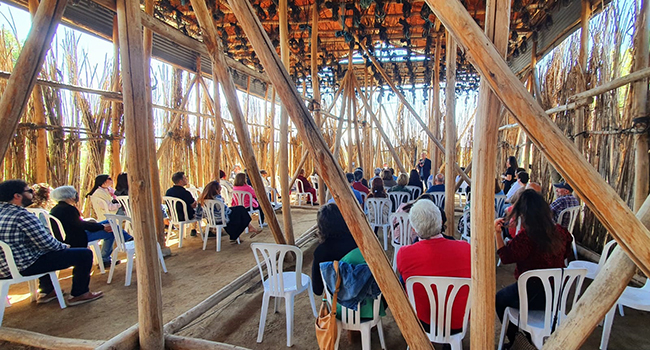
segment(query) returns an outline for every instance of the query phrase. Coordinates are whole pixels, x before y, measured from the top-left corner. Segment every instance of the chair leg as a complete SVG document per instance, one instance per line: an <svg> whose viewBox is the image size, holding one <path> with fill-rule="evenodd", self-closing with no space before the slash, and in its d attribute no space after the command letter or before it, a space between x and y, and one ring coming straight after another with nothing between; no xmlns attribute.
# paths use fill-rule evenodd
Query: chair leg
<svg viewBox="0 0 650 350"><path fill-rule="evenodd" d="M181 248L182 246L185 231L185 227L186 225L181 223L180 225L179 223L179 241L178 248Z"/></svg>
<svg viewBox="0 0 650 350"><path fill-rule="evenodd" d="M0 300L7 300L8 296L9 284L7 283L0 283ZM5 309L5 305L3 305L0 309L0 327L2 324L2 322Z"/></svg>
<svg viewBox="0 0 650 350"><path fill-rule="evenodd" d="M264 331L266 318L268 310L268 306L270 297L266 291L263 296L263 302L261 310L260 321L258 332L257 343L261 343L263 338Z"/></svg>
<svg viewBox="0 0 650 350"><path fill-rule="evenodd" d="M116 264L117 259L118 251L119 250L115 249L112 254L111 262L111 266L109 272L108 281L107 279L107 284L110 284L112 281L113 276Z"/></svg>
<svg viewBox="0 0 650 350"><path fill-rule="evenodd" d="M290 296L285 296L286 323L287 335L287 347L292 347L292 337L294 317L294 296L292 295Z"/></svg>
<svg viewBox="0 0 650 350"><path fill-rule="evenodd" d="M98 242L94 242L94 243L90 245L90 247L93 253L94 258L94 262L98 264L100 271L101 274L105 274L105 270L102 258L101 257L101 251Z"/></svg>
<svg viewBox="0 0 650 350"><path fill-rule="evenodd" d="M310 301L313 314L316 319L318 317L318 313L316 307L314 297L312 291L311 280L308 287L308 288L306 291L308 294Z"/></svg>
<svg viewBox="0 0 650 350"><path fill-rule="evenodd" d="M386 350L386 346L384 336L381 318L380 319L377 324L377 329L379 337L381 348L384 350ZM382 317L380 316L375 316L378 317Z"/></svg>
<svg viewBox="0 0 650 350"><path fill-rule="evenodd" d="M509 319L507 316L510 308L506 308L504 312L500 336L499 344L497 350L502 350L503 348L504 339L506 334L509 323Z"/></svg>
<svg viewBox="0 0 650 350"><path fill-rule="evenodd" d="M605 319L603 324L603 328L601 337L600 350L606 350L608 347L608 345L614 318L616 313L616 306L613 306L610 311L606 314Z"/></svg>
<svg viewBox="0 0 650 350"><path fill-rule="evenodd" d="M626 316L624 314L624 309L622 304L618 304L618 309L619 313L622 317Z"/></svg>
<svg viewBox="0 0 650 350"><path fill-rule="evenodd" d="M460 338L452 338L451 343L451 350L462 350L462 339Z"/></svg>
<svg viewBox="0 0 650 350"><path fill-rule="evenodd" d="M366 324L362 324L361 333L362 350L370 350L371 348L371 328L368 323L364 323Z"/></svg>
<svg viewBox="0 0 650 350"><path fill-rule="evenodd" d="M60 284L58 280L55 272L50 272L49 275L56 294L57 295L57 299L60 305L60 308L63 309L67 306L63 296L63 293L61 289Z"/></svg>
<svg viewBox="0 0 650 350"><path fill-rule="evenodd" d="M205 229L205 233L203 235L202 233L203 245L203 250L206 250L208 237L209 233L210 227L208 224ZM219 237L217 237L217 242L219 239Z"/></svg>
<svg viewBox="0 0 650 350"><path fill-rule="evenodd" d="M278 299L279 299L278 297L274 297L274 313L278 313Z"/></svg>
<svg viewBox="0 0 650 350"><path fill-rule="evenodd" d="M172 234L172 230L173 224L170 222L169 221L168 227L166 241L167 246L169 243L170 238Z"/></svg>
<svg viewBox="0 0 650 350"><path fill-rule="evenodd" d="M221 243L222 237L221 239L222 228L221 226L217 226L216 233L216 250L218 253L221 249Z"/></svg>
<svg viewBox="0 0 650 350"><path fill-rule="evenodd" d="M132 277L133 267L134 253L132 252L127 252L127 260L126 273L125 286L130 286Z"/></svg>
<svg viewBox="0 0 650 350"><path fill-rule="evenodd" d="M387 226L383 226L382 229L383 233L384 249L385 250L387 250L388 232L388 228Z"/></svg>
<svg viewBox="0 0 650 350"><path fill-rule="evenodd" d="M166 273L168 272L166 266L165 261L164 263L164 258L162 253L161 248L159 243L157 243L157 251L159 260L164 273Z"/></svg>
<svg viewBox="0 0 650 350"><path fill-rule="evenodd" d="M337 323L337 336L335 344L335 349L338 349L342 331L342 325L340 321L336 320L335 322Z"/></svg>

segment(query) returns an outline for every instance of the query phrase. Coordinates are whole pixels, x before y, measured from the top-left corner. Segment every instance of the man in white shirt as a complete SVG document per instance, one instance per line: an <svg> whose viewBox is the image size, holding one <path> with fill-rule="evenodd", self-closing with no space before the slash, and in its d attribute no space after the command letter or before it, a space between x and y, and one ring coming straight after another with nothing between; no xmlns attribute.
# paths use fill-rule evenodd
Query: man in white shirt
<svg viewBox="0 0 650 350"><path fill-rule="evenodd" d="M507 201L509 201L514 194L521 188L525 188L529 180L529 175L526 171L521 171L516 174L517 178L517 182L514 183L511 187L506 196Z"/></svg>

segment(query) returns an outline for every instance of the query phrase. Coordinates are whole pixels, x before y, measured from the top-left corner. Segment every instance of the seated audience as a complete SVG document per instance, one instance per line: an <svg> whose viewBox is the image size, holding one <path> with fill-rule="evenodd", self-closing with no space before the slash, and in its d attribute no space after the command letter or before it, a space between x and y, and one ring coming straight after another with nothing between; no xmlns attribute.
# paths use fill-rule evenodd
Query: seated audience
<svg viewBox="0 0 650 350"><path fill-rule="evenodd" d="M229 180L232 182L234 182L235 177L237 174L242 172L242 169L240 165L239 164L235 164L231 173L230 176Z"/></svg>
<svg viewBox="0 0 650 350"><path fill-rule="evenodd" d="M397 179L397 175L396 177L394 168L390 167L392 168L389 168L390 174L393 179L393 181L396 181Z"/></svg>
<svg viewBox="0 0 650 350"><path fill-rule="evenodd" d="M242 191L250 193L252 197L252 207L255 209L259 209L260 221L264 224L264 215L263 211L259 208L259 204L257 201L257 197L254 190L250 185L246 184L246 176L244 173L240 173L235 176L235 180L233 188L233 191ZM251 205L251 198L247 196L244 197L244 203L238 203L237 199L234 195L231 202L232 206L242 205L248 210Z"/></svg>
<svg viewBox="0 0 650 350"><path fill-rule="evenodd" d="M269 175L267 171L265 170L260 170L260 174L264 185L266 187L270 187L271 185L271 184L268 178L269 178Z"/></svg>
<svg viewBox="0 0 650 350"><path fill-rule="evenodd" d="M388 196L385 190L383 180L379 179L378 179L373 180L373 181L371 190L368 196L368 198L387 198Z"/></svg>
<svg viewBox="0 0 650 350"><path fill-rule="evenodd" d="M550 208L542 196L535 191L530 189L523 191L512 207L512 211L504 218L495 219L495 233L497 252L503 264L517 263L514 274L517 280L522 273L530 270L552 268L565 268L565 258L572 256L571 235L561 226L554 223ZM500 290L496 296L496 309L497 315L503 323L503 314L506 307L519 307L519 299L518 284L514 283ZM528 305L530 310L543 310L546 304L544 294L543 286L538 279L533 279L528 282ZM516 222L521 219L521 231L506 245L502 236L502 230L505 222ZM508 337L511 345L518 330L517 325L511 324L508 328Z"/></svg>
<svg viewBox="0 0 650 350"><path fill-rule="evenodd" d="M445 192L445 179L443 174L439 173L437 174L436 174L433 181L433 185L428 188L426 192L426 193L439 192Z"/></svg>
<svg viewBox="0 0 650 350"><path fill-rule="evenodd" d="M561 182L553 185L555 189L556 199L551 203L550 208L552 212L553 216L553 221L557 222L560 213L564 210L568 208L580 205L578 200L573 194L573 189L569 184L565 182ZM561 223L562 227L567 228L569 224L570 220L569 215L565 215Z"/></svg>
<svg viewBox="0 0 650 350"><path fill-rule="evenodd" d="M34 193L33 203L28 208L39 208L49 210L56 204L50 199L51 187L46 183L39 183L32 186Z"/></svg>
<svg viewBox="0 0 650 350"><path fill-rule="evenodd" d="M113 193L117 196L128 196L128 178L127 173L123 172L117 176L117 179L115 193Z"/></svg>
<svg viewBox="0 0 650 350"><path fill-rule="evenodd" d="M206 185L198 200L196 215L205 218L204 212L206 204L205 200L216 200L224 204L225 212L225 231L229 235L231 243L237 243L237 240L247 227L251 233L256 235L262 231L262 229L256 230L251 224L251 218L247 209L242 206L234 206L230 207L226 205L221 195L222 189L220 183L216 181L212 181ZM220 217L221 213L218 211L214 213L216 217Z"/></svg>
<svg viewBox="0 0 650 350"><path fill-rule="evenodd" d="M367 186L364 185L360 182L363 178L363 171L358 169L354 171L354 178L355 180L353 184L353 188L360 192L367 194L370 192Z"/></svg>
<svg viewBox="0 0 650 350"><path fill-rule="evenodd" d="M361 167L357 167L354 172L355 175L355 177L358 170L360 173L360 180L361 184L367 188L370 188L368 181L364 178L364 172L362 168Z"/></svg>
<svg viewBox="0 0 650 350"><path fill-rule="evenodd" d="M357 200L362 208L364 207L364 201L362 196L360 192L354 188L353 183L354 185L354 175L351 173L346 173L346 177L354 195ZM328 203L333 203L335 202L333 198L332 197Z"/></svg>
<svg viewBox="0 0 650 350"><path fill-rule="evenodd" d="M529 180L529 174L524 171L521 171L516 174L517 181L513 184L511 185L510 189L506 195L507 200L510 200L512 196L513 196L515 192L521 188L525 188ZM513 202L509 201L509 204Z"/></svg>
<svg viewBox="0 0 650 350"><path fill-rule="evenodd" d="M219 182L220 184L222 189L222 193L221 194L225 202L226 203L230 203L232 202L232 198L233 186L231 182L226 179L226 175L224 171L220 169L219 174L220 177Z"/></svg>
<svg viewBox="0 0 650 350"><path fill-rule="evenodd" d="M541 194L542 193L542 189L540 184L536 182L530 182L526 185L526 189L532 189Z"/></svg>
<svg viewBox="0 0 650 350"><path fill-rule="evenodd" d="M397 185L397 183L394 179L390 171L391 170L384 170L382 173L383 186L386 188L391 188Z"/></svg>
<svg viewBox="0 0 650 350"><path fill-rule="evenodd" d="M374 171L374 177L369 180L369 183L372 183L372 179L373 180L376 178L381 178L381 174L382 170L381 168L375 168Z"/></svg>
<svg viewBox="0 0 650 350"><path fill-rule="evenodd" d="M103 174L95 177L94 185L90 192L85 196L90 198L92 206L96 214L96 219L99 221L105 221L105 214L117 214L118 210L121 207L117 200L112 187L113 181L109 175Z"/></svg>
<svg viewBox="0 0 650 350"><path fill-rule="evenodd" d="M182 200L186 205L188 218L185 218L182 206L178 203L176 209L179 221L191 220L195 218L195 209L197 206L197 202L189 191L185 188L188 184L188 180L184 172L177 172L172 175L172 181L174 185L166 191L165 196L174 197ZM192 235L196 235L196 230L192 229ZM168 209L172 211L172 208Z"/></svg>
<svg viewBox="0 0 650 350"><path fill-rule="evenodd" d="M72 248L68 245L57 241L37 217L23 208L31 204L33 196L33 191L23 180L9 180L0 183L0 240L9 245L12 251L16 265L21 275L28 276L41 274L47 272L66 269L73 266L71 296L67 301L67 306L73 306L96 300L103 296L103 292L93 292L89 290L90 275L93 259L92 252L86 248ZM40 293L37 303L46 303L56 299L56 295L49 275L45 275L39 278L39 289ZM3 253L0 253L3 258L0 259L0 278L10 278L11 275Z"/></svg>
<svg viewBox="0 0 650 350"><path fill-rule="evenodd" d="M316 189L312 186L311 182L305 177L305 173L304 169L300 169L298 175L296 179L296 181L300 181L302 185L303 191L311 194L312 196L310 200L309 198L307 204L311 204L312 199L315 201L317 197L316 193ZM314 203L314 205L318 205L318 203Z"/></svg>
<svg viewBox="0 0 650 350"><path fill-rule="evenodd" d="M63 242L68 244L73 248L86 248L89 241L103 240L101 255L104 267L110 267L111 263L111 255L113 251L114 239L114 235L108 221L97 222L85 221L81 219L81 215L76 206L78 204L79 198L77 191L71 186L61 186L52 191L52 198L57 202L56 206L52 208L50 214L58 219L62 224L65 235ZM125 241L132 240L132 237L123 231ZM57 225L53 225L53 230L61 236ZM119 260L115 263L119 263Z"/></svg>
<svg viewBox="0 0 650 350"><path fill-rule="evenodd" d="M320 263L330 261L341 260L344 256L357 247L348 227L337 205L333 203L328 203L320 208L317 215L318 236L320 241L314 252L311 277L312 281L312 290L314 294L319 295L323 294L323 285L320 268Z"/></svg>
<svg viewBox="0 0 650 350"><path fill-rule="evenodd" d="M410 172L408 186L415 186L421 189L423 189L423 183L418 174L417 170L413 169Z"/></svg>
<svg viewBox="0 0 650 350"><path fill-rule="evenodd" d="M421 199L415 202L410 209L409 216L411 224L420 240L414 244L401 247L397 254L397 270L404 281L413 276L433 276L471 278L471 269L470 246L467 242L445 239L441 233L442 225L442 219L440 210L432 201ZM417 315L425 330L430 331L430 304L426 291L419 285L414 292ZM452 309L451 332L452 334L462 331L463 317L469 291L464 288L459 291Z"/></svg>
<svg viewBox="0 0 650 350"><path fill-rule="evenodd" d="M388 192L405 192L410 194L412 192L405 186L408 186L408 182L409 178L407 174L403 173L402 173L398 176L397 183L397 184L389 189Z"/></svg>

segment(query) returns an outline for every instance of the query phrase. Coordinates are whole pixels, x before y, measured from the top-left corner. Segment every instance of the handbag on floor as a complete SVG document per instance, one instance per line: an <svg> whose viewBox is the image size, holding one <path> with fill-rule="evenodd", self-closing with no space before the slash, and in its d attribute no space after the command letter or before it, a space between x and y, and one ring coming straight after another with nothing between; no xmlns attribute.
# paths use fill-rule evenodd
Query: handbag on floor
<svg viewBox="0 0 650 350"><path fill-rule="evenodd" d="M341 278L339 272L339 262L334 260L333 265L337 275L336 286L332 296L332 304L330 309L326 296L323 297L318 316L315 322L315 327L317 340L320 350L334 350L337 336L338 335L336 318L337 300L337 296L341 282Z"/></svg>

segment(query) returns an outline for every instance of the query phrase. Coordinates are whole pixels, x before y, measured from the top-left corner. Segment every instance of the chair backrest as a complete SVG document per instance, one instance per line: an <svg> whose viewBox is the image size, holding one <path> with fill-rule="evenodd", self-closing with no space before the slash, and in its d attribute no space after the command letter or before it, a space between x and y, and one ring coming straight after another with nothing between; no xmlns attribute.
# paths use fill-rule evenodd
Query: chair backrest
<svg viewBox="0 0 650 350"><path fill-rule="evenodd" d="M277 190L274 188L266 185L265 190L268 198L271 203L275 203L277 202L278 194Z"/></svg>
<svg viewBox="0 0 650 350"><path fill-rule="evenodd" d="M385 225L389 223L389 215L384 216L384 213L390 213L391 201L387 198L370 198L365 202L368 214L368 217L370 224L379 225ZM388 210L384 210L385 207Z"/></svg>
<svg viewBox="0 0 650 350"><path fill-rule="evenodd" d="M360 194L362 198L362 202L364 203L364 207L367 200L368 194L367 194L363 192L359 191Z"/></svg>
<svg viewBox="0 0 650 350"><path fill-rule="evenodd" d="M394 212L398 209L401 204L409 201L411 196L410 193L399 191L396 192L390 192L389 191L388 196L392 204L392 206L391 211Z"/></svg>
<svg viewBox="0 0 650 350"><path fill-rule="evenodd" d="M193 186L189 186L191 187L187 188L188 192L192 195L195 200L199 198L200 194L200 190L197 188Z"/></svg>
<svg viewBox="0 0 650 350"><path fill-rule="evenodd" d="M566 317L568 313L569 306L574 307L576 304L581 294L583 281L586 277L587 271L585 268L577 269L564 269L562 284L565 285L560 296L560 305L557 327L559 326ZM570 298L572 290L573 292L573 298Z"/></svg>
<svg viewBox="0 0 650 350"><path fill-rule="evenodd" d="M410 191L411 195L411 200L415 200L416 199L422 194L422 188L417 186L406 186L406 188Z"/></svg>
<svg viewBox="0 0 650 350"><path fill-rule="evenodd" d="M444 208L445 192L432 192L428 194L430 194L433 196L433 200L434 204L440 208Z"/></svg>
<svg viewBox="0 0 650 350"><path fill-rule="evenodd" d="M106 219L111 227L115 241L117 247L123 251L126 251L125 246L125 242L124 237L122 233L124 229L126 222L131 223L131 218L123 215L119 215L107 214Z"/></svg>
<svg viewBox="0 0 650 350"><path fill-rule="evenodd" d="M597 272L598 273L605 263L613 251L617 244L617 242L616 241L612 239L605 245L602 252L598 263Z"/></svg>
<svg viewBox="0 0 650 350"><path fill-rule="evenodd" d="M47 210L40 208L25 208L30 212L36 216L41 222L50 232L53 236L53 237L57 238L53 229L52 221L54 221L59 231L62 240L65 240L66 234L62 224L59 219L51 215Z"/></svg>
<svg viewBox="0 0 650 350"><path fill-rule="evenodd" d="M296 180L295 182L297 187L297 191L300 195L301 194L305 193L303 182L299 180Z"/></svg>
<svg viewBox="0 0 650 350"><path fill-rule="evenodd" d="M253 198L251 193L246 191L239 191L235 190L234 192L233 190L233 206L235 202L239 205L241 206L245 206L246 200L247 199L248 199L249 205L247 209L250 211L253 210Z"/></svg>
<svg viewBox="0 0 650 350"><path fill-rule="evenodd" d="M129 196L117 196L117 199L120 204L124 210L126 216L132 217L132 214L130 205L130 201Z"/></svg>
<svg viewBox="0 0 650 350"><path fill-rule="evenodd" d="M22 277L16 265L11 247L6 243L4 241L0 241L0 248L1 248L3 252L5 257L6 263L10 271L11 277L13 279L17 279ZM2 301L3 303L6 301Z"/></svg>
<svg viewBox="0 0 650 350"><path fill-rule="evenodd" d="M317 189L319 188L319 176L317 175L311 175L309 178L314 188Z"/></svg>
<svg viewBox="0 0 650 350"><path fill-rule="evenodd" d="M459 222L459 232L461 235L461 239L466 241L471 244L470 229L470 209L465 209L462 216Z"/></svg>
<svg viewBox="0 0 650 350"><path fill-rule="evenodd" d="M462 338L465 334L469 317L470 303L469 290L471 282L470 278L437 277L431 276L411 276L406 281L406 291L410 302L414 309L416 309L416 304L414 290L414 285L419 284L424 288L428 296L430 307L430 332L427 334L432 342L445 343L450 343L452 315L452 309L457 296L462 287L466 287L468 295L463 316Z"/></svg>
<svg viewBox="0 0 650 350"><path fill-rule="evenodd" d="M168 208L168 213L172 222L176 223L180 222L179 219L179 210L182 210L185 220L189 220L186 203L182 200L178 198L174 197L167 196L163 196L163 200Z"/></svg>
<svg viewBox="0 0 650 350"><path fill-rule="evenodd" d="M527 282L531 279L537 279L542 282L546 303L544 310L544 317L543 328L535 327L536 328L542 329L542 336L550 336L557 314L557 322L561 322L562 314L566 309L569 294L575 282L575 290L574 303L577 301L582 283L586 274L586 269L565 269L555 268L553 269L546 269L530 270L521 274L518 280L519 302L520 300L519 315L519 324L521 329L529 329L533 327L529 323L529 312L527 290Z"/></svg>
<svg viewBox="0 0 650 350"><path fill-rule="evenodd" d="M389 221L391 224L391 233L398 229L399 229L399 242L397 242L400 246L404 246L412 244L410 237L411 230L412 228L409 217L409 214L404 212L398 212L390 215ZM390 237L395 237L392 233Z"/></svg>
<svg viewBox="0 0 650 350"><path fill-rule="evenodd" d="M203 216L207 221L209 227L215 227L221 225L225 225L226 222L225 217L225 204L218 200L205 200L203 206Z"/></svg>
<svg viewBox="0 0 650 350"><path fill-rule="evenodd" d="M283 245L268 243L252 243L251 248L253 251L262 280L265 281L263 267L266 267L269 292L271 296L283 296L285 287L284 274L284 263L287 253L291 252L295 254L296 258L295 267L295 280L298 286L302 286L302 261L303 259L302 252L298 247L289 245Z"/></svg>
<svg viewBox="0 0 650 350"><path fill-rule="evenodd" d="M506 195L495 195L495 213L496 217L503 217L505 209L504 208L504 204L506 200Z"/></svg>
<svg viewBox="0 0 650 350"><path fill-rule="evenodd" d="M581 206L573 206L575 207L570 207L565 209L560 212L558 216L557 223L561 225L567 215L568 215L569 219L569 223L567 227L566 228L569 233L573 233L573 230L581 209Z"/></svg>

